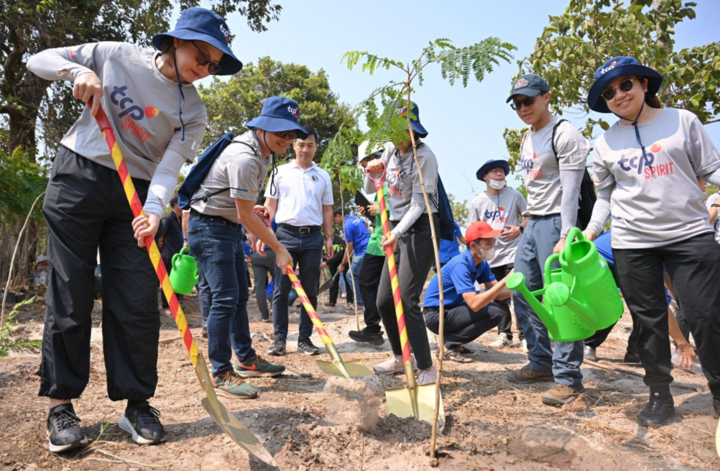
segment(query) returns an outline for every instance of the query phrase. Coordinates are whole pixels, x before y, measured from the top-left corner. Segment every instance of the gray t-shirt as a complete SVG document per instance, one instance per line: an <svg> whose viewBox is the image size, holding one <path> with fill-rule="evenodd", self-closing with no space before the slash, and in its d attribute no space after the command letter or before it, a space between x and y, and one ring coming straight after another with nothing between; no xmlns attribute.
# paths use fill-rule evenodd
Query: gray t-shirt
<svg viewBox="0 0 720 471"><path fill-rule="evenodd" d="M387 199L391 221L400 221L409 209L413 194L422 195L422 187L414 160L412 147L402 156L393 144L388 144L381 158L386 167ZM417 151L426 190L431 200L438 201L437 189L438 165L435 155L429 147L418 139L416 140L418 147ZM367 178L365 188L367 192L375 192L375 187ZM438 211L437 207L431 202L433 214ZM422 212L427 213L427 208Z"/></svg>
<svg viewBox="0 0 720 471"><path fill-rule="evenodd" d="M588 142L575 126L565 120L556 130L555 143L557 153L557 159L553 151L551 142L553 129L560 118L554 116L550 122L537 132L528 131L521 146L521 166L528 197L528 213L535 216L542 216L561 213L562 188L560 177L560 170L584 170L590 147Z"/></svg>
<svg viewBox="0 0 720 471"><path fill-rule="evenodd" d="M593 158L594 176L597 190L612 187L611 210L613 218L612 247L621 249L662 247L713 230L709 223L708 211L702 202L704 195L697 182L697 176L703 176L720 168L720 154L701 123L693 113L683 110L665 108L652 121L638 125L640 133L651 167L646 167L633 126L616 123L596 141Z"/></svg>
<svg viewBox="0 0 720 471"><path fill-rule="evenodd" d="M505 188L497 195L491 196L484 192L473 199L469 213L468 222L482 221L488 223L493 229L506 231L505 225L519 226L521 221L519 216L526 213L527 209L526 201L520 192L511 188ZM489 265L493 268L513 263L516 251L521 239L522 235L511 241L505 242L498 236L495 242L496 255L492 260L488 260Z"/></svg>
<svg viewBox="0 0 720 471"><path fill-rule="evenodd" d="M131 177L149 181L167 149L175 151L191 162L195 159L207 122L206 110L193 84L183 84L185 103L182 110L185 127L185 140L181 141L180 123L178 110L179 94L177 83L167 79L157 68L155 61L158 54L127 43L113 42L100 42L66 48L48 49L33 56L28 62L28 69L39 76L48 80L64 80L73 81L82 73L95 72L102 83L104 93L102 105L110 120L115 136ZM79 118L60 143L77 153L106 167L116 168L106 142L90 109L86 107Z"/></svg>
<svg viewBox="0 0 720 471"><path fill-rule="evenodd" d="M206 215L222 217L236 223L240 223L236 209L235 198L255 202L262 189L269 168L271 160L262 155L260 144L255 135L255 131L248 131L234 139L234 142L227 146L213 164L205 179L191 199L214 193L225 188L230 189L209 197L207 202L200 200L191 204L191 208Z"/></svg>

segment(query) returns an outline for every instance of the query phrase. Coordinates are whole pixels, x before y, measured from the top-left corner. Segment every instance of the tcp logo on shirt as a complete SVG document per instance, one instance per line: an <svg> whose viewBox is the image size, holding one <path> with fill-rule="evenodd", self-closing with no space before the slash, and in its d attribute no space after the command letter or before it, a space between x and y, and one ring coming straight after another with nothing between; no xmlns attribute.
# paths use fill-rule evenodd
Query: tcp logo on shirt
<svg viewBox="0 0 720 471"><path fill-rule="evenodd" d="M662 149L664 142L659 140L650 147L650 152L646 152L647 160L647 164L641 152L634 156L629 157L625 154L621 155L618 164L621 169L626 172L635 172L639 175L644 174L645 179L652 179L658 177L670 176L674 174L674 162L662 164L654 165L656 157Z"/></svg>
<svg viewBox="0 0 720 471"><path fill-rule="evenodd" d="M492 222L498 221L499 222L504 223L508 221L508 216L503 216L505 210L505 206L500 206L496 211L486 210L484 214L486 219Z"/></svg>
<svg viewBox="0 0 720 471"><path fill-rule="evenodd" d="M118 87L114 85L113 91L110 95L110 99L113 104L118 106L121 110L117 117L124 118L121 125L121 128L130 132L144 143L151 135L148 131L141 127L136 121L140 121L146 117L153 118L159 114L159 109L151 106L144 108L135 104L133 99L127 96L127 86Z"/></svg>

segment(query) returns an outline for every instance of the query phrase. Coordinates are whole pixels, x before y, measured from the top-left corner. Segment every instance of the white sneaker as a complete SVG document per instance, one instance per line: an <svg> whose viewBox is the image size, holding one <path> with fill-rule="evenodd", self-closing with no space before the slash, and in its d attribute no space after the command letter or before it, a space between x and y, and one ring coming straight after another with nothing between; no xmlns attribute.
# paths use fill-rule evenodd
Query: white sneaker
<svg viewBox="0 0 720 471"><path fill-rule="evenodd" d="M490 348L497 349L501 349L511 345L512 342L508 339L508 335L505 333L500 333L496 339L496 340L491 343L488 345Z"/></svg>
<svg viewBox="0 0 720 471"><path fill-rule="evenodd" d="M437 371L435 367L431 366L432 367L422 370L418 370L417 378L418 377L417 381L418 385L423 385L428 384L435 383L437 378Z"/></svg>
<svg viewBox="0 0 720 471"><path fill-rule="evenodd" d="M527 346L527 342L524 338L521 343L521 348L523 353L528 353L529 351Z"/></svg>
<svg viewBox="0 0 720 471"><path fill-rule="evenodd" d="M392 357L385 361L377 365L373 369L376 375L392 375L403 372L404 368L403 359L401 355L393 355Z"/></svg>

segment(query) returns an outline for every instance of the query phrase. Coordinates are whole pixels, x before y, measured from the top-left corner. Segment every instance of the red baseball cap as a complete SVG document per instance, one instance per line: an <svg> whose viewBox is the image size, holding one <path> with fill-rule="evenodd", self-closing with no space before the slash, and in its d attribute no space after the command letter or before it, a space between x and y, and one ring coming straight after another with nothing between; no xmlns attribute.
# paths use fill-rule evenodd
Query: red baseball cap
<svg viewBox="0 0 720 471"><path fill-rule="evenodd" d="M502 229L498 230L493 230L491 226L485 222L478 221L471 224L466 231L465 238L467 244L478 239L491 239L496 237L502 233Z"/></svg>

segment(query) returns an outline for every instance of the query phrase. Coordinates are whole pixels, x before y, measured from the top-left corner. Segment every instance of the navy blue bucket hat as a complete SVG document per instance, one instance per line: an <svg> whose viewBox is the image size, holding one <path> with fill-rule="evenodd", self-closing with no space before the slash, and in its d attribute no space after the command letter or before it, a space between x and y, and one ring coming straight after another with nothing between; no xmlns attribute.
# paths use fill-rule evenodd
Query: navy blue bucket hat
<svg viewBox="0 0 720 471"><path fill-rule="evenodd" d="M648 78L648 89L647 94L654 95L659 91L663 78L658 72L648 67L641 65L634 57L628 56L618 56L610 59L604 65L597 69L594 75L595 81L591 87L588 96L588 104L589 108L597 112L604 113L611 113L611 112L601 94L615 78L625 76L640 76Z"/></svg>
<svg viewBox="0 0 720 471"><path fill-rule="evenodd" d="M187 8L182 12L173 31L154 35L152 41L155 48L160 50L165 39L171 37L189 41L194 40L204 41L218 49L224 54L219 64L222 70L215 75L232 75L240 71L244 65L237 59L229 47L229 29L224 19L212 11L199 7Z"/></svg>
<svg viewBox="0 0 720 471"><path fill-rule="evenodd" d="M485 174L486 174L491 170L498 167L503 169L506 176L510 173L509 165L506 160L498 159L490 159L484 163L476 173L476 178L482 181Z"/></svg>
<svg viewBox="0 0 720 471"><path fill-rule="evenodd" d="M285 97L270 97L264 100L261 115L247 123L247 128L257 128L265 131L276 132L295 130L299 139L305 139L309 136L307 132L299 123L299 106L296 101Z"/></svg>
<svg viewBox="0 0 720 471"><path fill-rule="evenodd" d="M412 127L416 134L421 138L425 138L428 134L427 130L420 124L419 109L415 102L411 102L411 119L410 119ZM396 113L403 117L406 117L407 104L397 105Z"/></svg>

